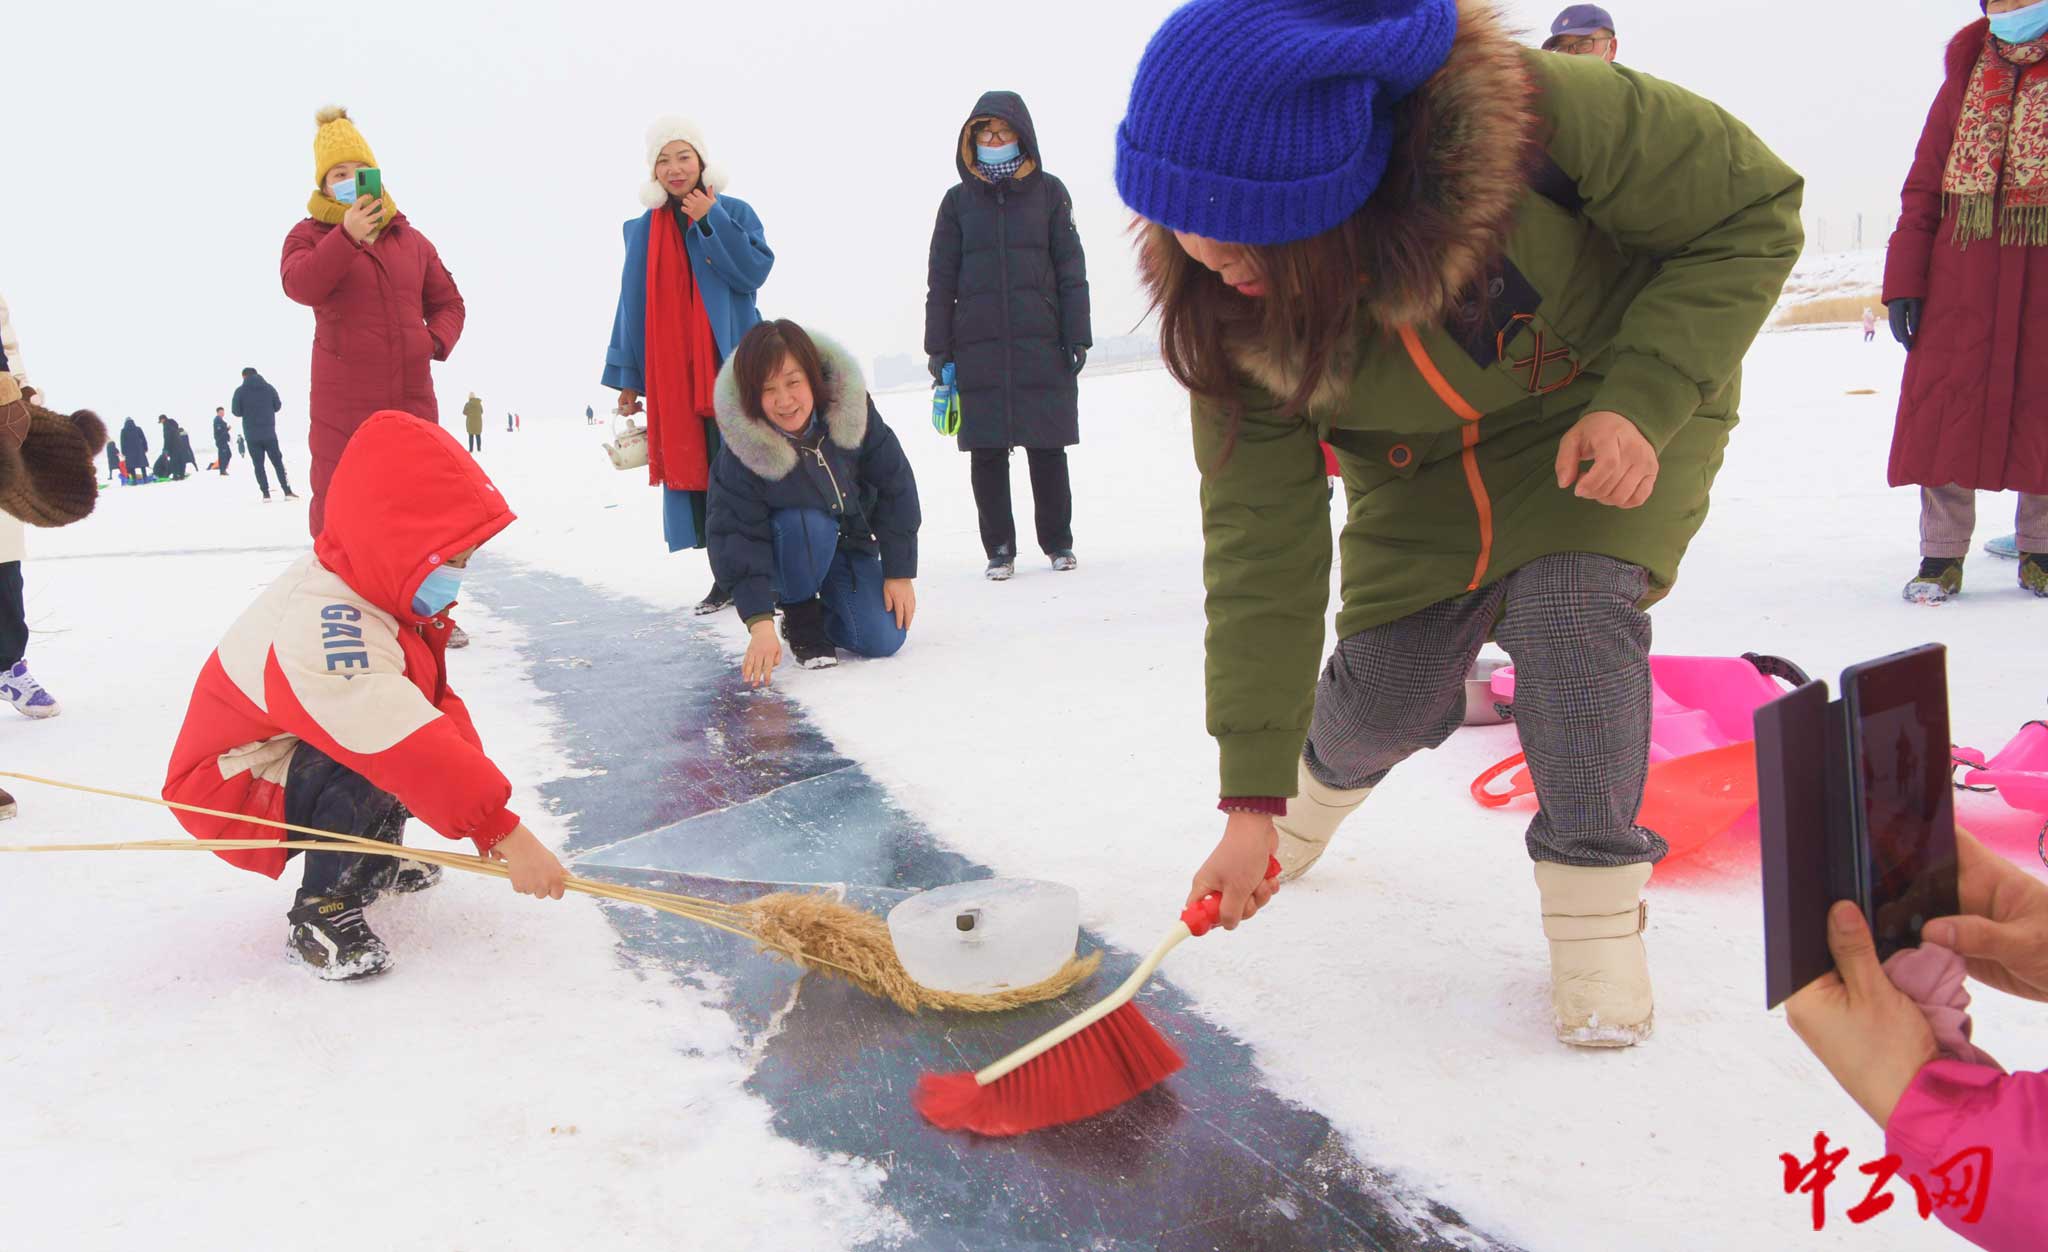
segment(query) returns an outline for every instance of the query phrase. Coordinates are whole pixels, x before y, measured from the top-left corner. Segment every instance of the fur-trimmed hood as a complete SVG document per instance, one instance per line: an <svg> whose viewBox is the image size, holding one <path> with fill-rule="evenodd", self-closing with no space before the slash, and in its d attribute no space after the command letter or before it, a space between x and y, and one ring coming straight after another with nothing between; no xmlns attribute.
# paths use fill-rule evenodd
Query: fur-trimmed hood
<svg viewBox="0 0 2048 1252"><path fill-rule="evenodd" d="M1418 90L1398 104L1396 147L1378 189L1360 210L1367 249L1361 281L1361 315L1368 330L1423 325L1443 319L1504 249L1520 203L1530 189L1533 163L1541 158L1541 121L1536 109L1537 88L1524 58L1532 54L1515 42L1495 0L1458 0L1458 31L1444 64ZM1299 365L1275 361L1262 347L1247 344L1236 351L1241 368L1277 395L1295 393ZM1340 395L1356 361L1339 358L1310 403L1319 410Z"/></svg>
<svg viewBox="0 0 2048 1252"><path fill-rule="evenodd" d="M716 421L725 446L743 466L766 481L780 481L796 468L798 455L794 442L771 424L748 416L742 405L733 359L728 359L717 377L714 394ZM869 399L862 370L853 355L836 341L813 332L810 336L820 355L824 378L823 394L815 397L816 414L824 419L827 437L837 446L850 452L860 448L867 434Z"/></svg>
<svg viewBox="0 0 2048 1252"><path fill-rule="evenodd" d="M703 141L703 129L690 119L672 115L658 118L650 125L645 135L645 176L639 191L640 202L648 209L659 209L669 198L666 189L652 177L652 171L662 149L670 143L680 140L687 143L695 150L702 165L701 182L720 195L728 189L728 176L725 168L712 162Z"/></svg>

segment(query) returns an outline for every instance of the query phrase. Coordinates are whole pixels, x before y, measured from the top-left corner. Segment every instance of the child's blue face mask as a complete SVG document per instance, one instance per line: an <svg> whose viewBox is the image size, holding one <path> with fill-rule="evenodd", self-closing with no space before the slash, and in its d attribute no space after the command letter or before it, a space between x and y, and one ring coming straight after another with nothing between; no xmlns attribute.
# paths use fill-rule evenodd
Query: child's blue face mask
<svg viewBox="0 0 2048 1252"><path fill-rule="evenodd" d="M2010 44L2029 43L2048 34L2048 0L2025 8L1989 16L1991 32L1999 39Z"/></svg>
<svg viewBox="0 0 2048 1252"><path fill-rule="evenodd" d="M1020 143L1015 141L999 147L992 147L978 143L976 144L978 158L982 164L997 164L1016 159L1021 153Z"/></svg>
<svg viewBox="0 0 2048 1252"><path fill-rule="evenodd" d="M422 582L413 599L412 608L422 617L431 618L446 610L458 597L464 570L443 564L435 567Z"/></svg>

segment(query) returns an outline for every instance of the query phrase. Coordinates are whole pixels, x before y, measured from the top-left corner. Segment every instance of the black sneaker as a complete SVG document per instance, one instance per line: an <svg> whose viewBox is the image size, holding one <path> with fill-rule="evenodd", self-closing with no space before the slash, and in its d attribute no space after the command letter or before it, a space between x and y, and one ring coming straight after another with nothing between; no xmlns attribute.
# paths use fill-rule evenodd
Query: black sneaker
<svg viewBox="0 0 2048 1252"><path fill-rule="evenodd" d="M287 916L291 926L287 950L287 958L310 967L318 978L328 981L349 981L372 977L391 968L392 956L383 941L371 931L364 918L360 898L347 895L305 897Z"/></svg>
<svg viewBox="0 0 2048 1252"><path fill-rule="evenodd" d="M281 491L285 499L297 499L301 498L287 487Z"/></svg>
<svg viewBox="0 0 2048 1252"><path fill-rule="evenodd" d="M415 863L380 855L356 855L350 866L341 873L335 887L335 893L355 897L363 906L373 902L386 890L399 890L396 882L404 867ZM382 820L364 832L366 837L395 846L402 846L404 833L410 814L402 804L396 804Z"/></svg>
<svg viewBox="0 0 2048 1252"><path fill-rule="evenodd" d="M15 798L7 791L0 789L0 820L8 820L17 817L18 807Z"/></svg>
<svg viewBox="0 0 2048 1252"><path fill-rule="evenodd" d="M399 861L397 871L393 878L389 889L396 894L410 894L426 890L441 881L444 872L440 865L413 861Z"/></svg>
<svg viewBox="0 0 2048 1252"><path fill-rule="evenodd" d="M820 669L835 666L837 662L836 649L826 631L822 601L815 596L808 600L784 605L781 632L798 664L806 669Z"/></svg>
<svg viewBox="0 0 2048 1252"><path fill-rule="evenodd" d="M713 586L693 609L693 614L697 616L707 616L731 607L733 603L733 596L730 590L715 581Z"/></svg>
<svg viewBox="0 0 2048 1252"><path fill-rule="evenodd" d="M1078 561L1073 551L1069 549L1063 549L1050 554L1050 562L1053 570L1062 572L1075 570Z"/></svg>
<svg viewBox="0 0 2048 1252"><path fill-rule="evenodd" d="M1007 581L1014 575L1015 552L1006 546L999 549L991 556L985 569L985 577L991 581Z"/></svg>

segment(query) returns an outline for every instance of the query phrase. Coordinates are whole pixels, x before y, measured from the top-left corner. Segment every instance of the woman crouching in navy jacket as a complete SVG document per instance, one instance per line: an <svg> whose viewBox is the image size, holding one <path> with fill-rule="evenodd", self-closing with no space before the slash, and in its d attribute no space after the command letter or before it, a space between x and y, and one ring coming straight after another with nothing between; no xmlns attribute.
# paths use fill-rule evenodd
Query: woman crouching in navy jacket
<svg viewBox="0 0 2048 1252"><path fill-rule="evenodd" d="M783 612L783 633L800 666L817 669L836 664L835 646L864 657L890 657L902 646L915 612L914 580L921 513L913 473L899 443L870 400L860 368L850 353L828 339L815 340L793 321L779 320L756 325L744 336L719 374L715 395L716 418L724 446L711 475L707 522L709 555L718 581L732 590L736 609L752 633L742 670L748 685L765 685L782 657L772 618L778 604Z"/></svg>

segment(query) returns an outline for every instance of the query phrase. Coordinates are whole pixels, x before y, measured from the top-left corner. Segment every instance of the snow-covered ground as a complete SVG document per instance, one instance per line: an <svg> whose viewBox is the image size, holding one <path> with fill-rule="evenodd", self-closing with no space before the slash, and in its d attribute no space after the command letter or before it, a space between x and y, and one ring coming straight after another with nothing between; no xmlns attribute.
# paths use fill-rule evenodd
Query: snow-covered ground
<svg viewBox="0 0 2048 1252"><path fill-rule="evenodd" d="M248 1247L250 1230L287 1231L306 1248L845 1247L893 1227L872 1197L885 1163L823 1158L775 1138L727 1022L664 973L631 968L598 910L580 899L541 906L467 876L374 913L400 954L395 974L358 987L320 986L280 958L288 890L195 855L7 857L0 879L0 1247ZM1941 1249L1956 1241L1903 1206L1860 1228L1841 1214L1863 1191L1846 1169L1824 1234L1811 1232L1806 1198L1784 1195L1779 1152L1805 1153L1820 1130L1865 1161L1883 1140L1763 1003L1753 824L1653 883L1651 950L1659 999L1657 1037L1629 1053L1574 1053L1549 1039L1545 955L1518 814L1481 811L1465 794L1474 774L1514 750L1511 729L1469 730L1399 770L1349 825L1322 867L1249 926L1182 948L1168 970L1216 1020L1253 1043L1275 1089L1328 1115L1362 1156L1531 1252L1754 1247ZM882 398L917 467L927 520L912 641L895 660L777 674L826 731L941 837L1001 873L1063 880L1081 888L1087 924L1127 947L1150 946L1215 838L1213 746L1202 730L1199 528L1184 397L1157 371L1088 378L1074 473L1079 571L1056 575L1029 554L1010 584L985 583L964 458L930 431L920 394ZM1900 352L1830 329L1764 336L1751 357L1743 423L1676 594L1654 612L1659 652L1779 652L1830 678L1849 662L1931 639L1948 643L1956 737L1989 750L2044 709L2048 607L2012 586L2012 564L1974 557L1965 598L1940 610L1903 605L1896 593L1916 563L1914 496L1883 486ZM234 478L111 492L88 524L35 536L27 572L34 669L67 706L55 723L0 722L4 767L153 793L193 675L223 626L304 541L299 505L258 503L238 461ZM708 584L702 555L663 555L655 497L640 474L613 472L581 418L528 418L520 435L491 431L482 457L523 521L485 551L471 583L505 562L529 562L680 613ZM454 673L544 838L561 835L533 793L564 768L511 625L475 613ZM21 785L22 814L0 842L165 836L176 827L151 810ZM1978 1042L2013 1066L2048 1064L2048 1010L1987 994L1977 1000ZM2032 859L2031 824L1993 800L1965 797L1964 817L2017 858ZM1985 500L1981 537L2011 528L2008 498ZM705 624L738 657L743 632L728 614ZM1029 550L1029 488L1020 465L1014 490Z"/></svg>

